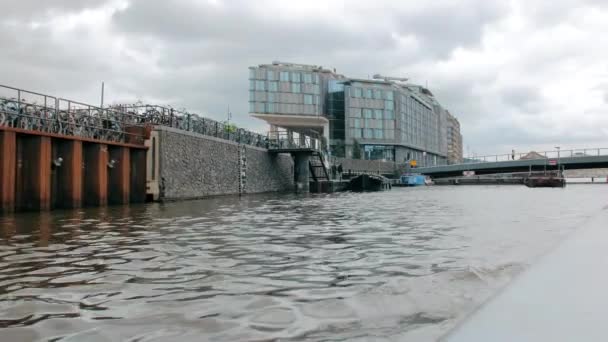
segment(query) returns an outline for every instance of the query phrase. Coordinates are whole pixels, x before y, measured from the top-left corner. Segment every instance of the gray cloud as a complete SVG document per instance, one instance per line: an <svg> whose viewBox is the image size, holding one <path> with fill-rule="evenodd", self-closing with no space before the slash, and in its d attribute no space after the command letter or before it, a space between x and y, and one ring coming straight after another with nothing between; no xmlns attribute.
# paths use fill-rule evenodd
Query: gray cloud
<svg viewBox="0 0 608 342"><path fill-rule="evenodd" d="M393 14L393 18L400 33L416 36L422 43L422 48L436 57L445 58L457 47L475 47L480 43L485 25L496 21L503 17L508 8L503 2L475 1L456 1L454 2L447 2L442 6L429 6L413 11L405 9Z"/></svg>
<svg viewBox="0 0 608 342"><path fill-rule="evenodd" d="M605 91L584 91L606 83L595 70L603 65L606 53L601 18L608 16L602 0L557 0L549 4L540 0L493 2L478 0L440 0L429 3L378 1L327 2L312 0L308 3L273 1L118 0L98 1L46 1L23 0L9 6L0 19L0 40L6 46L0 60L0 82L95 103L99 100L99 83L105 80L109 101L135 101L161 102L191 109L217 119L223 119L229 105L239 125L263 130L263 123L248 117L248 66L280 60L334 67L346 75L364 78L375 73L402 75L422 84L426 83L446 107L460 118L466 144L490 151L518 143L531 145L561 139L576 144L604 139L602 106L608 99ZM576 119L577 113L585 113L584 120Z"/></svg>
<svg viewBox="0 0 608 342"><path fill-rule="evenodd" d="M40 2L42 1L23 1L1 0L0 5L2 9L2 20L30 20L39 18L45 16L50 16L62 13L72 13L81 11L90 8L102 7L111 0L55 0Z"/></svg>

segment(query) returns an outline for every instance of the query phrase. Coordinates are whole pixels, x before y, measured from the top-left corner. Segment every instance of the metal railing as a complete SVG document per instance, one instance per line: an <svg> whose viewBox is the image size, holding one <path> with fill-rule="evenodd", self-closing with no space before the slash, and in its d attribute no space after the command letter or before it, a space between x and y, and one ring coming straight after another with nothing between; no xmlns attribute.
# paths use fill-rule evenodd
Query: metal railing
<svg viewBox="0 0 608 342"><path fill-rule="evenodd" d="M141 125L137 117L107 108L101 108L78 102L64 99L11 87L0 85L0 126L8 127L32 131L93 139L97 140L126 143L143 144L143 135L126 132L125 127Z"/></svg>
<svg viewBox="0 0 608 342"><path fill-rule="evenodd" d="M154 125L165 126L223 139L254 146L267 148L268 144L266 136L234 126L235 125L202 117L196 114L188 112L184 110L177 110L173 108L139 103L140 104L122 105L117 105L113 106L116 110L132 114L140 118L141 122Z"/></svg>
<svg viewBox="0 0 608 342"><path fill-rule="evenodd" d="M127 132L126 128L130 126L156 125L165 126L254 146L268 148L267 137L263 135L237 127L235 125L206 118L185 111L162 106L141 104L119 105L113 105L106 108L102 108L79 102L33 92L8 86L0 85L0 126L17 128L27 130L116 142L125 142L143 144L143 136Z"/></svg>
<svg viewBox="0 0 608 342"><path fill-rule="evenodd" d="M320 140L309 136L292 132L286 132L282 131L280 132L269 132L267 140L268 140L268 148L278 150L283 149L287 150L302 149L302 150L307 149L321 150Z"/></svg>
<svg viewBox="0 0 608 342"><path fill-rule="evenodd" d="M608 156L608 148L587 148L583 149L556 150L536 152L501 154L496 155L476 156L465 158L463 158L463 162L458 164L451 164L451 165L484 163L493 162L519 161L524 160L544 160L566 158L586 157L603 156Z"/></svg>

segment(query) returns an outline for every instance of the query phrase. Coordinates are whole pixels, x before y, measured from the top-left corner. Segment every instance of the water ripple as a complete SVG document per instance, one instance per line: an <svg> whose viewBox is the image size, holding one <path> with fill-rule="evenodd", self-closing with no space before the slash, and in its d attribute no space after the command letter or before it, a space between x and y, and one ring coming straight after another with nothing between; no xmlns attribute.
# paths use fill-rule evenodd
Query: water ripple
<svg viewBox="0 0 608 342"><path fill-rule="evenodd" d="M481 303L536 258L605 205L596 199L606 197L606 187L572 187L565 189L529 189L521 187L441 187L394 190L390 192L301 196L276 194L175 203L20 215L0 218L0 327L8 340L32 341L41 340L66 341L97 340L153 341L170 340L190 341L281 340L382 340L434 338Z"/></svg>

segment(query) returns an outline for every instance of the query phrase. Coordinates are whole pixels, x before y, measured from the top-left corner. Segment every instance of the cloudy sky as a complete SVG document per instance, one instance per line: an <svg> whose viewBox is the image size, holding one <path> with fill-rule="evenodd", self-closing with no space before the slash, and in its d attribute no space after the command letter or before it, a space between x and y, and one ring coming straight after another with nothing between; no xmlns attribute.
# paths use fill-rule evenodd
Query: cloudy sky
<svg viewBox="0 0 608 342"><path fill-rule="evenodd" d="M491 1L487 0L377 1L183 0L1 0L0 37L3 48L0 57L0 83L91 103L99 103L100 81L106 81L106 102L135 101L169 104L223 120L229 105L237 124L259 131L265 130L264 124L248 117L248 66L279 60L331 67L348 76L365 78L375 73L409 77L414 83L427 84L441 103L460 119L466 150L479 154L560 147L608 147L608 2L601 0L531 0Z"/></svg>

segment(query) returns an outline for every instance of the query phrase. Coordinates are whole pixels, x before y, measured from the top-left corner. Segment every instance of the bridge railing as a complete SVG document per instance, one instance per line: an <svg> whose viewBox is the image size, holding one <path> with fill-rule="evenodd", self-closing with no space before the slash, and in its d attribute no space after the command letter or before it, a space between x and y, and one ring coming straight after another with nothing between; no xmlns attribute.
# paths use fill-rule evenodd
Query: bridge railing
<svg viewBox="0 0 608 342"><path fill-rule="evenodd" d="M565 158L590 157L597 156L608 156L608 148L586 148L582 149L554 150L548 151L521 153L500 154L496 155L475 156L463 158L463 162L458 164L470 164L494 162L500 162L524 160L545 160Z"/></svg>

